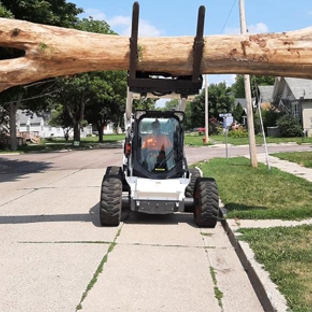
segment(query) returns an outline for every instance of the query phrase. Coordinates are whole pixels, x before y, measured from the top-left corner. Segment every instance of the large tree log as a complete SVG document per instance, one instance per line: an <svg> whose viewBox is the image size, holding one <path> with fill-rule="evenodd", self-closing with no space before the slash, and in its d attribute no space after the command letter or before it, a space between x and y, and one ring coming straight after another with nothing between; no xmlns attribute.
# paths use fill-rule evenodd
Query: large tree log
<svg viewBox="0 0 312 312"><path fill-rule="evenodd" d="M73 74L98 70L129 70L129 54L130 50L128 37L90 33L76 30L36 24L20 20L0 19L0 46L25 50L25 57L0 61L0 92L12 86L26 84L50 77ZM281 33L234 35L222 35L206 36L203 58L201 65L201 73L218 74L253 74L312 78L312 27L304 29ZM174 75L192 74L192 50L194 37L163 37L161 38L138 38L139 54L138 69L146 71L168 72Z"/></svg>

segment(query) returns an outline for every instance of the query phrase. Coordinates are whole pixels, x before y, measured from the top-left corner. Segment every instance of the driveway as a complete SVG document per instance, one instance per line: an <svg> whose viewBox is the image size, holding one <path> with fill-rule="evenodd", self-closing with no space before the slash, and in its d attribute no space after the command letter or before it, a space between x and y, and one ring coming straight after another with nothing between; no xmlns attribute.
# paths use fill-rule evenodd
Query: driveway
<svg viewBox="0 0 312 312"><path fill-rule="evenodd" d="M164 216L141 215L124 210L120 227L100 227L98 215L100 186L106 167L110 165L120 165L122 160L121 149L102 149L87 151L1 156L0 161L0 286L0 311L12 312L33 311L94 311L209 311L214 312L263 311L245 272L236 256L235 252L220 224L214 229L200 229L194 226L192 215L183 213ZM224 147L206 148L186 148L189 162L224 155ZM248 154L247 147L234 152Z"/></svg>

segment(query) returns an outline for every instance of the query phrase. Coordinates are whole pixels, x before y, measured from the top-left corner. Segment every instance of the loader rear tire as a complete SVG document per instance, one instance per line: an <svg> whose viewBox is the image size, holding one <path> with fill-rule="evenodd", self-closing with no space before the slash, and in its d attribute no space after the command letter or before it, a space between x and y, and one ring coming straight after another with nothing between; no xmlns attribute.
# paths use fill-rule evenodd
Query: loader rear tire
<svg viewBox="0 0 312 312"><path fill-rule="evenodd" d="M122 208L122 172L120 167L108 167L103 179L101 187L100 206L100 221L102 226L117 226L120 224Z"/></svg>
<svg viewBox="0 0 312 312"><path fill-rule="evenodd" d="M219 198L217 185L215 180L211 178L201 178L196 179L194 190L194 205L195 203L194 212L194 220L196 225L200 227L204 227L213 228L216 226L219 214Z"/></svg>
<svg viewBox="0 0 312 312"><path fill-rule="evenodd" d="M201 172L196 168L190 168L189 170L191 174L191 178L190 182L186 188L185 191L185 197L188 198L193 198L195 182L198 177L201 177ZM194 205L190 205L185 207L185 212L192 213L194 212Z"/></svg>
<svg viewBox="0 0 312 312"><path fill-rule="evenodd" d="M201 177L201 175L200 171L196 168L190 168L189 170L191 174L191 178L190 182L185 191L185 196L188 198L192 198L194 193L194 188L196 180L199 177Z"/></svg>

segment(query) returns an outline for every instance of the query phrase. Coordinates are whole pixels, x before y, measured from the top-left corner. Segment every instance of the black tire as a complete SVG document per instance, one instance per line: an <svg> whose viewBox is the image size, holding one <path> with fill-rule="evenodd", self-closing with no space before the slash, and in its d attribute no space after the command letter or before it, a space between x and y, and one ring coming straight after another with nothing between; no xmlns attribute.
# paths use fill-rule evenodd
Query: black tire
<svg viewBox="0 0 312 312"><path fill-rule="evenodd" d="M196 225L200 227L204 227L213 228L216 226L219 214L219 198L217 185L215 180L211 178L197 178L194 189L194 205L195 203L194 212L194 220Z"/></svg>
<svg viewBox="0 0 312 312"><path fill-rule="evenodd" d="M197 178L201 177L201 175L200 171L196 168L190 168L189 170L191 174L191 179L189 184L185 190L185 197L188 198L193 198L194 190L195 183ZM190 205L185 207L185 212L189 213L193 213L194 211L194 205Z"/></svg>
<svg viewBox="0 0 312 312"><path fill-rule="evenodd" d="M100 221L102 226L118 226L120 223L122 208L122 172L120 167L108 167L104 176L101 187L100 206Z"/></svg>
<svg viewBox="0 0 312 312"><path fill-rule="evenodd" d="M197 178L200 177L201 177L201 175L200 171L196 168L190 168L189 170L191 174L191 178L190 182L185 191L185 196L188 198L193 198L194 190L195 183Z"/></svg>

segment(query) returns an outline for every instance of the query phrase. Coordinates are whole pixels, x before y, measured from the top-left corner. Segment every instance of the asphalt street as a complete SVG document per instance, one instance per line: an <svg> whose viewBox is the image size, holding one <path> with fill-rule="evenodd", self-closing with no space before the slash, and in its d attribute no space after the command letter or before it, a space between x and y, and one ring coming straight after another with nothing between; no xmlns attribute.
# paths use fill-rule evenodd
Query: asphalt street
<svg viewBox="0 0 312 312"><path fill-rule="evenodd" d="M174 215L156 216L132 213L125 209L120 227L100 227L98 215L99 209L100 184L107 166L122 164L122 150L118 148L83 151L0 156L0 280L0 311L12 312L33 311L107 311L164 311L259 312L264 311L220 223L215 229L199 229L194 225L192 214L179 213ZM189 163L225 155L224 146L214 147L186 148ZM230 147L229 156L248 155L248 147ZM270 146L270 152L294 150L294 145ZM312 150L309 145L295 146L300 150ZM259 147L259 152L263 152L263 147Z"/></svg>

